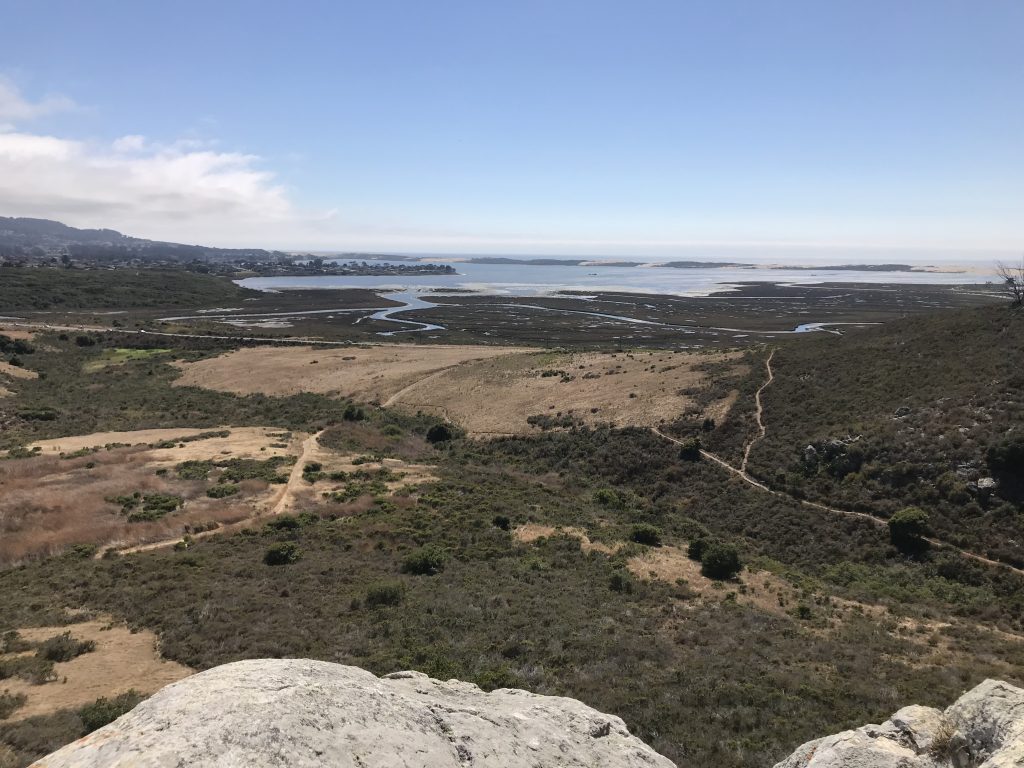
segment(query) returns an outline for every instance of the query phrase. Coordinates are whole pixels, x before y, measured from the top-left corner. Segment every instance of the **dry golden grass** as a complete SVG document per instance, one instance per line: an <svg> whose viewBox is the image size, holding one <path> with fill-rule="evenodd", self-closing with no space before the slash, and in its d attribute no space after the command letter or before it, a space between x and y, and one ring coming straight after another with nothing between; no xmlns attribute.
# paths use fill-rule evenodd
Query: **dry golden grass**
<svg viewBox="0 0 1024 768"><path fill-rule="evenodd" d="M28 701L11 715L10 721L51 713L63 709L74 709L93 702L100 697L111 698L133 689L146 696L170 683L190 675L194 671L187 667L160 657L157 637L150 631L131 631L124 626L114 625L107 619L98 619L59 627L37 627L18 629L19 635L30 642L40 642L68 631L78 640L93 640L96 645L95 650L81 655L70 661L54 664L58 681L36 686L20 679L5 680L3 686L12 694L24 694Z"/></svg>
<svg viewBox="0 0 1024 768"><path fill-rule="evenodd" d="M444 369L471 361L502 356L521 351L521 348L477 346L389 344L338 349L308 348L245 348L214 358L188 363L175 363L184 373L175 383L184 386L196 386L242 394L289 395L302 392L329 393L369 402L383 403L407 386Z"/></svg>
<svg viewBox="0 0 1024 768"><path fill-rule="evenodd" d="M526 420L532 415L569 416L581 423L652 426L677 418L692 402L682 391L704 382L705 376L697 367L704 363L736 358L734 353L707 354L648 351L609 353L563 353L500 347L388 345L340 350L251 348L196 362L179 364L184 373L177 383L247 394L259 392L275 395L306 391L352 397L358 400L432 413L457 423L474 436L497 434L524 434L535 430ZM710 406L708 414L722 421L736 396L732 396Z"/></svg>
<svg viewBox="0 0 1024 768"><path fill-rule="evenodd" d="M13 379L33 379L38 378L38 373L21 367L12 365L5 361L0 361L0 374L4 375Z"/></svg>
<svg viewBox="0 0 1024 768"><path fill-rule="evenodd" d="M30 448L39 447L44 454L57 453L71 453L79 450L105 446L111 444L146 445L192 437L206 432L221 431L225 427L203 429L175 428L101 432L36 441L29 446Z"/></svg>
<svg viewBox="0 0 1024 768"><path fill-rule="evenodd" d="M638 351L634 353L524 353L457 366L422 384L408 389L393 400L392 405L421 410L432 409L464 427L471 435L522 434L536 430L526 420L532 415L568 415L585 424L611 423L618 426L652 426L674 419L692 403L681 391L703 382L705 375L695 368L702 363L734 358L734 354L705 354ZM550 373L563 371L565 376Z"/></svg>

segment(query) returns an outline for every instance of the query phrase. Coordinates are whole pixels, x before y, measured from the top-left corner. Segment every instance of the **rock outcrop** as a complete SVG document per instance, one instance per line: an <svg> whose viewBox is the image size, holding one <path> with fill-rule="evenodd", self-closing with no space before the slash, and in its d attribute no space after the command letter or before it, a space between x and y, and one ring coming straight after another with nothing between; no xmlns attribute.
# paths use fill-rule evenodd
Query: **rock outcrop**
<svg viewBox="0 0 1024 768"><path fill-rule="evenodd" d="M1000 681L987 680L964 695L944 711L920 706L909 706L901 709L882 725L870 725L806 743L774 768L1024 768L1024 690Z"/></svg>
<svg viewBox="0 0 1024 768"><path fill-rule="evenodd" d="M141 768L173 766L261 767L265 766L354 768L417 767L580 766L614 768L671 768L674 764L631 735L620 718L595 711L576 700L507 689L485 693L474 685L453 680L444 682L410 671L379 677L359 668L308 660L250 660L224 665L171 684L121 718L34 764L42 768Z"/></svg>

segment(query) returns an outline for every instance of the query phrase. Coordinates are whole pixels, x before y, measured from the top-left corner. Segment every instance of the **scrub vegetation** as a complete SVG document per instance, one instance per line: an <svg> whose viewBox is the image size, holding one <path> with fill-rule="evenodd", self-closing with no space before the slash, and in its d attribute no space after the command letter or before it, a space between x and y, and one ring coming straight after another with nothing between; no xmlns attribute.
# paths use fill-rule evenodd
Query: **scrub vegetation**
<svg viewBox="0 0 1024 768"><path fill-rule="evenodd" d="M297 509L173 548L95 558L93 549L74 549L0 573L0 633L24 627L70 623L69 608L101 613L157 633L164 657L196 669L254 657L308 657L358 665L379 674L413 668L436 677L570 696L622 717L634 733L681 766L769 766L805 740L884 717L905 704L942 705L988 676L1024 683L1024 575L938 546L915 546L931 535L1010 560L1022 536L1020 499L1011 480L1021 456L1011 426L1020 423L1021 318L1000 308L921 316L838 337L794 339L774 351L775 380L762 394L766 435L752 447L749 470L780 494L758 489L700 453L703 449L737 465L757 426L754 394L764 382L765 349L756 348L723 367L710 360L690 397L696 405L663 429L687 443L682 448L647 427L556 425L524 435L472 440L434 415L312 394L246 396L173 385L178 370L169 362L220 354L226 342L161 339L167 356L136 358L83 375L84 364L127 341L107 333L89 347L47 336L31 358L41 378L20 382L17 397L1 399L4 447L22 449L36 439L108 429L255 424L319 434L319 447L359 457L335 482L384 483L376 467L360 478L358 465L393 458L432 465L433 479L414 492L384 498L318 490L334 471L319 455L300 464L309 495ZM19 721L15 697L1 699L0 739L21 766L135 701L103 703ZM207 460L170 465L179 480L223 485L275 478L292 468L285 462ZM893 524L834 514L800 503L801 496L872 511ZM702 406L733 399L725 418L709 417ZM26 410L55 413L48 421L19 416Z"/></svg>

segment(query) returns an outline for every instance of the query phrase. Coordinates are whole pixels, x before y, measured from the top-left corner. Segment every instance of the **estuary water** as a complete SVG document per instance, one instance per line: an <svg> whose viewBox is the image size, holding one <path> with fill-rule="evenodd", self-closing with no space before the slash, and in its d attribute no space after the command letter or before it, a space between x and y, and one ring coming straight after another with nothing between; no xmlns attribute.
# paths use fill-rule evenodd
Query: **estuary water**
<svg viewBox="0 0 1024 768"><path fill-rule="evenodd" d="M983 271L955 272L888 272L826 269L773 269L745 267L698 268L636 267L602 266L598 264L582 265L486 264L464 262L451 264L458 271L455 275L362 276L254 277L238 281L241 286L261 290L275 290L293 288L361 288L422 294L431 292L470 291L493 295L524 296L545 295L562 291L647 293L686 296L704 296L744 282L762 282L808 284L825 283L954 284L982 284L997 279Z"/></svg>

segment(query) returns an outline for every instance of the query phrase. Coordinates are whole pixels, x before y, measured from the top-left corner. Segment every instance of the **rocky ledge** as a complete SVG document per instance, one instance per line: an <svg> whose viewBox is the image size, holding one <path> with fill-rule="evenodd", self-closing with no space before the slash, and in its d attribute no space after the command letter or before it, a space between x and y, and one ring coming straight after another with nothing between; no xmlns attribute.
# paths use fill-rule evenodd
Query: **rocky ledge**
<svg viewBox="0 0 1024 768"><path fill-rule="evenodd" d="M598 712L575 700L507 689L485 693L474 685L453 680L442 682L411 671L380 677L358 668L310 660L250 660L224 665L171 684L121 718L34 764L40 768L140 768L172 766L262 767L266 766L359 768L410 767L539 767L671 768L674 764L631 735L620 718Z"/></svg>
<svg viewBox="0 0 1024 768"><path fill-rule="evenodd" d="M909 706L901 709L882 725L870 725L806 743L774 768L1024 768L1024 690L1000 681L987 680L964 695L944 711L922 706Z"/></svg>

